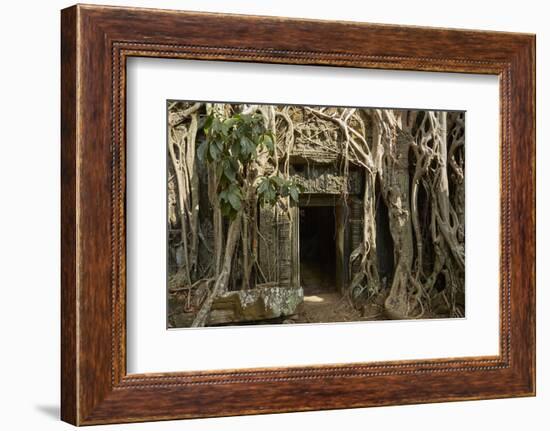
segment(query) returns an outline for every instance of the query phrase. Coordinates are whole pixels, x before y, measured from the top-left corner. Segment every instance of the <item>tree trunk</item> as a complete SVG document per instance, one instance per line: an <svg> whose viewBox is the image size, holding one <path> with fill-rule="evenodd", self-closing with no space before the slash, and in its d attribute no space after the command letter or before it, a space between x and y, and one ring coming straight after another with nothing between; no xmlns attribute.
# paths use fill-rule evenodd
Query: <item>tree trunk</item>
<svg viewBox="0 0 550 431"><path fill-rule="evenodd" d="M223 221L217 194L217 177L215 167L209 165L208 170L208 194L210 203L212 207L213 228L214 250L214 274L217 278L221 270L221 266L223 246Z"/></svg>
<svg viewBox="0 0 550 431"><path fill-rule="evenodd" d="M211 292L197 313L191 327L201 327L205 325L214 299L221 293L226 291L231 270L234 251L240 235L241 219L242 214L240 211L231 223L228 230L223 266L218 276Z"/></svg>
<svg viewBox="0 0 550 431"><path fill-rule="evenodd" d="M249 253L249 234L248 211L248 202L245 201L243 205L244 205L245 209L242 214L242 247L243 259L242 268L243 274L242 285L241 289L246 290L250 288L250 282Z"/></svg>
<svg viewBox="0 0 550 431"><path fill-rule="evenodd" d="M385 302L385 308L389 318L399 319L410 317L408 287L414 255L409 189L409 152L412 142L412 135L398 127L398 122L390 126L390 132L386 144L386 152L382 168L383 172L383 196L388 209L391 235L393 240L395 265L393 278L390 290Z"/></svg>

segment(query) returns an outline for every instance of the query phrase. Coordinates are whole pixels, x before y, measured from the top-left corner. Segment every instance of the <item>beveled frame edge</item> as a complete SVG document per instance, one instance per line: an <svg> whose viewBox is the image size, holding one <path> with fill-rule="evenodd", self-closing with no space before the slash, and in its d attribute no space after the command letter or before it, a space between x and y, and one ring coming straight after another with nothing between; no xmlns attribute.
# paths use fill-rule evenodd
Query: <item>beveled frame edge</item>
<svg viewBox="0 0 550 431"><path fill-rule="evenodd" d="M61 418L75 425L370 406L535 395L535 208L534 77L535 39L532 35L243 16L79 5L62 10L62 149L62 387ZM501 76L501 351L498 357L472 358L444 358L436 360L155 374L125 375L125 66L128 56L142 56L212 60L243 61L494 74ZM339 39L321 37L336 32ZM200 31L208 25L209 34Z"/></svg>

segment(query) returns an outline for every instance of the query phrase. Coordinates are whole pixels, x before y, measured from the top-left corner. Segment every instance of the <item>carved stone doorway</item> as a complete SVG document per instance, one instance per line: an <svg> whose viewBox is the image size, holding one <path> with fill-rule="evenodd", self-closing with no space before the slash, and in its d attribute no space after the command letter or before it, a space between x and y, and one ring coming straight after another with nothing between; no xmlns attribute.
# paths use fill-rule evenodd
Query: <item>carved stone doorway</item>
<svg viewBox="0 0 550 431"><path fill-rule="evenodd" d="M314 294L343 292L346 281L346 275L345 236L346 228L343 215L343 206L334 195L301 195L299 210L299 219L295 226L298 240L293 243L297 249L295 255L299 257L299 265L295 265L299 272L299 283L303 288L306 295Z"/></svg>

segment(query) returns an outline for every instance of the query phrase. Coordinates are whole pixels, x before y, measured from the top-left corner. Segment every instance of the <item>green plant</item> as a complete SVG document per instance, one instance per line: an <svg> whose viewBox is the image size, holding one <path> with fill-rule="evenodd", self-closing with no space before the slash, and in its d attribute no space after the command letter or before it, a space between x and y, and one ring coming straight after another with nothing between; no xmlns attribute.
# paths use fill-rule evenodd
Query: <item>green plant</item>
<svg viewBox="0 0 550 431"><path fill-rule="evenodd" d="M205 138L197 150L197 157L201 161L213 164L216 172L218 197L222 214L232 220L241 211L248 187L256 187L255 191L259 201L263 205L275 205L280 197L290 197L294 202L298 201L300 186L284 178L277 173L270 176L263 176L258 179L253 178L250 171L252 165L257 159L259 153L266 150L271 157L275 155L274 137L266 127L262 116L258 114L243 114L239 113L225 118L218 114L212 113L206 117L203 126Z"/></svg>

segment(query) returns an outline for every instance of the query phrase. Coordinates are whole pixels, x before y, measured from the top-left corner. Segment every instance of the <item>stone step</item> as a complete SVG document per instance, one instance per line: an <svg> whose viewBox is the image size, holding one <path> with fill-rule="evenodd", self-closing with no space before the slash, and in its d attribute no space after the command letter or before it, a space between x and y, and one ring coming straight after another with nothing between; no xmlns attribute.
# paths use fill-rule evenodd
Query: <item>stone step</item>
<svg viewBox="0 0 550 431"><path fill-rule="evenodd" d="M215 325L261 321L286 317L296 314L298 307L303 303L304 295L302 287L260 287L246 290L226 292L217 297L213 302L207 323L209 325Z"/></svg>

